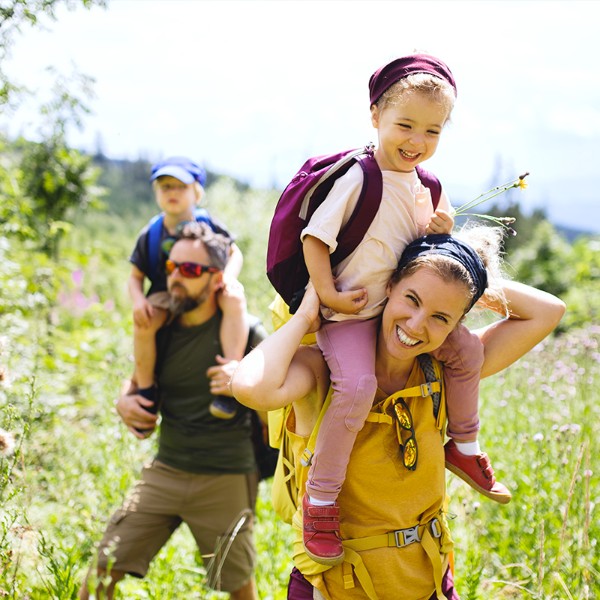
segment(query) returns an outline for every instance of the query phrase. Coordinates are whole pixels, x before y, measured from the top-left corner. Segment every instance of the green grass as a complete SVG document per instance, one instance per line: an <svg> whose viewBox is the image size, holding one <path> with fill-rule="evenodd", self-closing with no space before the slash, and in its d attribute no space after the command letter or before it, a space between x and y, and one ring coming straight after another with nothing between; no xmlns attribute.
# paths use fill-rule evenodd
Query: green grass
<svg viewBox="0 0 600 600"><path fill-rule="evenodd" d="M10 456L0 458L0 598L21 599L74 598L107 520L138 476L142 463L153 455L154 440L137 441L120 422L113 407L121 382L131 371L131 320L125 291L126 261L135 231L144 222L120 224L102 214L86 221L64 244L61 264L51 264L29 248L7 243L0 244L0 366L4 368L0 388L0 428L15 434L17 450ZM600 599L599 525L595 510L600 492L597 475L600 471L600 406L597 401L600 382L600 328L591 324L548 340L507 371L482 383L481 444L491 457L498 477L513 490L512 503L502 507L476 494L462 482L449 474L457 585L463 599ZM226 598L204 588L204 568L188 530L182 526L162 550L145 580L127 579L119 586L118 598L134 599ZM271 511L269 482L262 482L257 509L256 537L260 560L256 574L261 599L283 600L290 568L291 531ZM250 286L261 299L253 310L265 317L268 291L259 260L250 258L248 273L259 273Z"/></svg>

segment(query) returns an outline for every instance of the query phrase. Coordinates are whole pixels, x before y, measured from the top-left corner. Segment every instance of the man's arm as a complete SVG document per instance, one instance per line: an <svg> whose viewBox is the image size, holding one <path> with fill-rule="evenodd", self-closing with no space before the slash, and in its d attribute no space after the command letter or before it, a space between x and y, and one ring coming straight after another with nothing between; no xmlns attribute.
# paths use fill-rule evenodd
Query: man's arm
<svg viewBox="0 0 600 600"><path fill-rule="evenodd" d="M145 410L144 406L152 406L153 402L135 393L137 390L137 385L133 378L131 380L125 381L121 390L121 394L116 403L116 409L122 420L131 432L136 437L140 439L144 439L149 436L156 427L158 416Z"/></svg>

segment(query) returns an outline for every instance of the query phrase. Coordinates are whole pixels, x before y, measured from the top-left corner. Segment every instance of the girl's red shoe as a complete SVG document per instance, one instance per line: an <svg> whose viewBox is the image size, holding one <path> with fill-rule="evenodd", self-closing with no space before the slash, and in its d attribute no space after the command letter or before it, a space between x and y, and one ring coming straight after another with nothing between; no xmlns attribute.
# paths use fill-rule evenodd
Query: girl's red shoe
<svg viewBox="0 0 600 600"><path fill-rule="evenodd" d="M502 504L510 502L512 496L507 487L495 479L494 472L489 457L484 453L476 455L466 455L461 453L453 440L449 440L445 445L445 467L469 484L469 485L482 494L491 499Z"/></svg>
<svg viewBox="0 0 600 600"><path fill-rule="evenodd" d="M314 562L330 566L343 562L344 552L340 535L339 518L339 507L336 502L330 506L316 506L310 503L308 495L304 494L302 501L303 517L303 542L306 553Z"/></svg>

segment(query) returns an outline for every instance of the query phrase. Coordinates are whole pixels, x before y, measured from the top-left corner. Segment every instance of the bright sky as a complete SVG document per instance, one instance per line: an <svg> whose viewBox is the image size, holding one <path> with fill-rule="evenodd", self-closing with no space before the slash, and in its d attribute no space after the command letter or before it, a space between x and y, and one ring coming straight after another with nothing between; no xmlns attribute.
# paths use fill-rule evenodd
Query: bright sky
<svg viewBox="0 0 600 600"><path fill-rule="evenodd" d="M85 120L85 131L70 138L77 146L93 150L100 135L104 152L112 158L159 158L172 154L187 154L217 172L230 174L256 186L285 185L306 157L377 141L369 117L368 80L374 70L394 58L418 48L440 56L451 68L458 84L458 101L435 157L423 165L437 174L456 203L465 201L487 189L499 170L501 182L530 170L529 189L521 196L524 206L546 206L553 221L600 231L600 171L597 166L600 155L600 37L597 31L598 1L485 1L269 0L109 0L109 8L60 10L57 22L43 21L48 30L28 29L18 38L5 70L17 81L37 90L38 102L51 84L44 70L50 64L66 74L76 65L78 70L95 78L95 99L90 103L94 114ZM10 118L10 132L24 131L30 114L25 106Z"/></svg>

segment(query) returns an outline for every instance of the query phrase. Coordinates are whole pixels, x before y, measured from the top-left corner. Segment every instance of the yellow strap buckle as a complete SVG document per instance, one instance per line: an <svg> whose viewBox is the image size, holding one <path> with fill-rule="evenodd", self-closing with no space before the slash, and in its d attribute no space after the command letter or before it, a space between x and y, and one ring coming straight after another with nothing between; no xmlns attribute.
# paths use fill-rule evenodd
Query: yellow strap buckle
<svg viewBox="0 0 600 600"><path fill-rule="evenodd" d="M427 397L432 395L436 390L434 390L433 383L438 383L436 382L428 382L420 385L420 388L422 397Z"/></svg>
<svg viewBox="0 0 600 600"><path fill-rule="evenodd" d="M311 465L314 454L309 448L305 448L301 456L300 463L301 461L302 466L307 467Z"/></svg>
<svg viewBox="0 0 600 600"><path fill-rule="evenodd" d="M398 530L393 532L396 544L396 547L401 548L416 542L420 542L421 540L418 529L419 527L417 524L416 526L409 528Z"/></svg>

